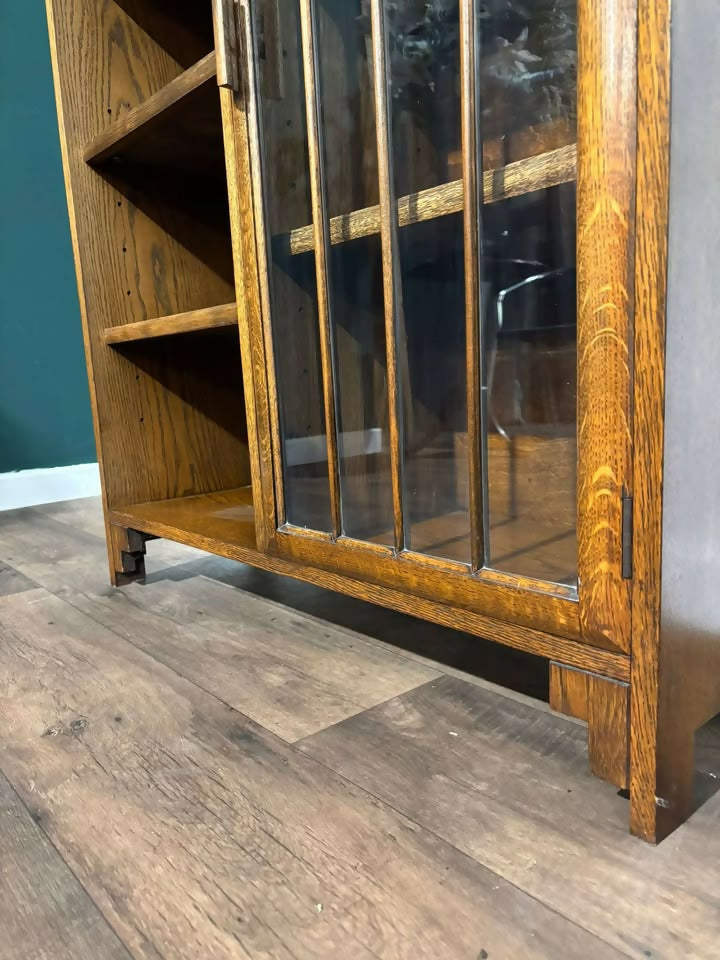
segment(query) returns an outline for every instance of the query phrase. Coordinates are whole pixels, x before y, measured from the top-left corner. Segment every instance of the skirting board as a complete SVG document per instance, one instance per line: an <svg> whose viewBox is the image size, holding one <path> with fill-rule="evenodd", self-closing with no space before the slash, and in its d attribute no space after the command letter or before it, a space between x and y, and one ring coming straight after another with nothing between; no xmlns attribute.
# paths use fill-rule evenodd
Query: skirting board
<svg viewBox="0 0 720 960"><path fill-rule="evenodd" d="M92 463L57 468L37 469L0 474L0 512L18 508L100 495L101 490L98 463Z"/></svg>

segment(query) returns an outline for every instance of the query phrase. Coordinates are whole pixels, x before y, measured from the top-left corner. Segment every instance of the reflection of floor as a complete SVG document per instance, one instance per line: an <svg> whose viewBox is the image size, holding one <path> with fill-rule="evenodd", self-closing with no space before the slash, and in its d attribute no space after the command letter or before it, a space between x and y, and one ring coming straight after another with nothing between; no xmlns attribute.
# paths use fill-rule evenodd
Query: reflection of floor
<svg viewBox="0 0 720 960"><path fill-rule="evenodd" d="M576 512L576 440L571 428L537 428L532 433L516 434L507 439L495 433L488 440L489 566L506 572L555 583L575 584L577 567ZM466 435L460 434L405 457L406 490L405 518L408 549L461 563L470 563L470 521L468 507L468 460ZM392 489L389 456L383 455L344 461L343 504L346 533L354 538L392 546ZM326 476L296 478L293 482L295 516L306 518L304 523L293 520L294 524L329 530L329 494Z"/></svg>
<svg viewBox="0 0 720 960"><path fill-rule="evenodd" d="M575 583L577 566L576 514L576 443L574 435L554 436L545 432L531 435L517 435L507 440L496 434L490 438L488 448L489 507L489 567L550 582ZM460 437L455 446L456 487L453 504L447 503L448 511L411 525L409 532L410 546L415 551L465 563L469 562L470 556L466 439ZM432 470L438 458L428 457L422 468L425 473Z"/></svg>

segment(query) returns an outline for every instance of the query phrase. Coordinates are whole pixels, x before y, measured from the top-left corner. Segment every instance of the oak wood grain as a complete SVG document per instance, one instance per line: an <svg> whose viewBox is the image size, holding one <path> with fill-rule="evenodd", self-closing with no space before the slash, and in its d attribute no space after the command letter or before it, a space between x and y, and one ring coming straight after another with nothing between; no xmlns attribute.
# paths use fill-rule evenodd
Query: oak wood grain
<svg viewBox="0 0 720 960"><path fill-rule="evenodd" d="M180 314L106 328L103 335L106 344L115 344L215 329L222 328L234 328L237 324L237 316L238 308L236 302L224 305L192 311Z"/></svg>
<svg viewBox="0 0 720 960"><path fill-rule="evenodd" d="M634 668L632 682L630 739L631 747L631 831L648 840L659 840L670 827L668 814L656 807L657 770L662 534L662 500L657 494L662 488L664 448L665 337L670 168L670 3L664 0L656 4L642 0L639 5L638 62L638 133L637 232L635 252L635 275L634 488L635 495L632 604Z"/></svg>
<svg viewBox="0 0 720 960"><path fill-rule="evenodd" d="M131 955L114 933L77 879L43 832L42 820L30 798L29 810L21 801L4 775L0 772L0 872L3 894L0 898L0 927L2 934L0 953L1 960L131 960Z"/></svg>
<svg viewBox="0 0 720 960"><path fill-rule="evenodd" d="M195 357L179 344L179 352L143 349L132 361L103 342L105 328L230 302L236 298L226 233L224 251L197 206L188 212L164 200L162 185L150 179L148 186L117 184L93 171L81 158L84 147L116 121L180 75L184 68L119 5L82 0L60 3L48 0L48 12L61 141L96 436L106 508L126 502L235 485L249 480L247 445L243 416L239 356L231 374L229 354ZM221 392L209 377L209 368L219 360L230 377Z"/></svg>
<svg viewBox="0 0 720 960"><path fill-rule="evenodd" d="M244 397L249 440L250 474L254 496L256 541L259 550L264 552L277 526L272 452L270 407L267 384L267 371L260 304L258 265L254 250L254 224L251 170L250 166L248 116L235 92L223 89L220 93L223 122L233 260L238 285L243 294L238 300L239 339L242 362Z"/></svg>
<svg viewBox="0 0 720 960"><path fill-rule="evenodd" d="M569 668L557 663L550 663L550 705L552 709L588 723L588 750L591 770L594 775L613 784L620 789L627 789L629 779L629 684L607 680L594 674Z"/></svg>
<svg viewBox="0 0 720 960"><path fill-rule="evenodd" d="M145 136L152 136L153 125L164 119L175 109L182 105L182 101L198 89L216 78L216 57L213 51L192 67L177 76L165 86L125 113L87 145L84 152L85 162L98 164L112 157L120 156L139 138ZM181 138L184 131L179 131Z"/></svg>
<svg viewBox="0 0 720 960"><path fill-rule="evenodd" d="M589 675L585 672L566 668L556 663L550 663L549 701L551 708L557 712L588 722Z"/></svg>
<svg viewBox="0 0 720 960"><path fill-rule="evenodd" d="M468 609L454 608L392 587L389 583L375 583L331 569L318 569L306 564L296 564L276 556L259 553L254 546L254 524L251 489L247 488L178 500L135 505L112 513L112 522L194 546L200 549L365 599L508 645L623 680L629 678L629 661L626 657L585 645L529 627L522 628Z"/></svg>
<svg viewBox="0 0 720 960"><path fill-rule="evenodd" d="M632 450L631 397L632 358L634 198L635 181L637 9L634 0L599 4L585 0L578 4L578 169L577 196L578 234L577 245L578 311L577 342L578 364L578 521L580 614L583 639L626 652L630 647L630 583L622 577L622 495L631 485Z"/></svg>
<svg viewBox="0 0 720 960"><path fill-rule="evenodd" d="M0 625L7 640L0 650L0 672L12 681L0 707L4 735L0 743L0 761L20 798L32 804L49 838L130 949L138 956L168 955L169 943L175 960L269 956L283 960L350 956L363 960L378 956L474 960L479 955L542 958L549 956L612 958L619 953L463 854L262 729L56 597L37 590L31 604L7 599L0 607Z"/></svg>
<svg viewBox="0 0 720 960"><path fill-rule="evenodd" d="M574 181L576 177L576 146L572 144L532 157L483 172L483 195L485 204ZM464 207L464 193L463 180L456 180L449 183L431 187L397 199L397 225L402 227L462 212ZM330 240L333 245L380 233L381 215L379 206L372 206L330 218ZM291 254L300 254L315 249L312 225L294 229L288 235L275 237L272 241Z"/></svg>

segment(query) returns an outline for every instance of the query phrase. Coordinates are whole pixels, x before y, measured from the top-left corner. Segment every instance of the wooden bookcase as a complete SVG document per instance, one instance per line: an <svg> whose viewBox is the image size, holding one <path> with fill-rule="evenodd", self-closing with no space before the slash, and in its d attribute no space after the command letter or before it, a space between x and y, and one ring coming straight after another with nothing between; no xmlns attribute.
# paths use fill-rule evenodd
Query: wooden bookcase
<svg viewBox="0 0 720 960"><path fill-rule="evenodd" d="M711 471L714 457L679 426L685 409L707 427L701 383L678 388L683 342L666 355L665 343L681 322L680 278L668 277L668 243L700 255L700 243L683 218L686 182L670 191L670 23L666 0L536 0L530 5L349 0L47 0L60 128L113 583L143 575L147 541L162 536L495 640L548 659L552 708L587 721L591 769L630 794L631 830L648 840L660 840L692 810L692 742L695 730L720 709L716 619L700 595L702 577L678 583L674 565L689 528L708 549L720 519L709 492L697 479L691 496L702 509L705 527L686 514L676 445ZM688 79L692 45L703 33L704 10L678 14L675 103L690 105L703 65ZM696 310L682 329L708 338L705 303L695 291ZM701 162L682 156L698 183L708 180Z"/></svg>

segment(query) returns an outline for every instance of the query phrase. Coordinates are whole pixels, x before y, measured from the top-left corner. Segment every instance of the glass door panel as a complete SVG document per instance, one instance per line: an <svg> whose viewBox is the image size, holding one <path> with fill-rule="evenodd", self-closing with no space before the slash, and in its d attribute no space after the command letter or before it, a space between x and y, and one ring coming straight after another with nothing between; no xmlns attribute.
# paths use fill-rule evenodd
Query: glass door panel
<svg viewBox="0 0 720 960"><path fill-rule="evenodd" d="M265 182L265 218L271 240L268 246L270 292L277 400L283 470L285 521L296 526L329 531L331 527L328 464L317 299L315 255L312 246L295 253L287 241L292 231L312 221L307 121L304 92L300 13L297 2L281 3L279 22L281 27L282 91L267 81L265 70L270 54L264 32L259 29L269 22L273 2L269 2L260 12L258 24L262 71L260 78L263 154Z"/></svg>
<svg viewBox="0 0 720 960"><path fill-rule="evenodd" d="M482 207L482 259L487 497L486 563L493 568L542 580L572 584L577 582L576 492L577 477L576 382L576 184L559 183ZM522 4L485 4L480 23L480 68L484 169L507 167L519 161L531 173L534 156L562 165L577 136L577 0L532 0Z"/></svg>
<svg viewBox="0 0 720 960"><path fill-rule="evenodd" d="M258 4L255 51L261 76L266 60L282 61L282 83L259 83L266 239L270 263L269 324L273 343L285 510L282 523L452 561L468 574L494 570L572 586L577 582L576 501L576 383L575 204L577 71L575 0L298 0L266 0L280 14L270 37L280 47L273 57L262 34L263 4Z"/></svg>
<svg viewBox="0 0 720 960"><path fill-rule="evenodd" d="M351 228L345 242L331 244L328 274L331 332L333 340L342 532L347 537L391 545L393 541L393 514L389 440L387 362L383 299L381 238L378 233L353 238ZM379 189L372 79L365 50L368 37L361 0L324 0L313 4L317 34L316 53L321 115L320 139L323 159L328 219L340 227L344 217L379 204Z"/></svg>

